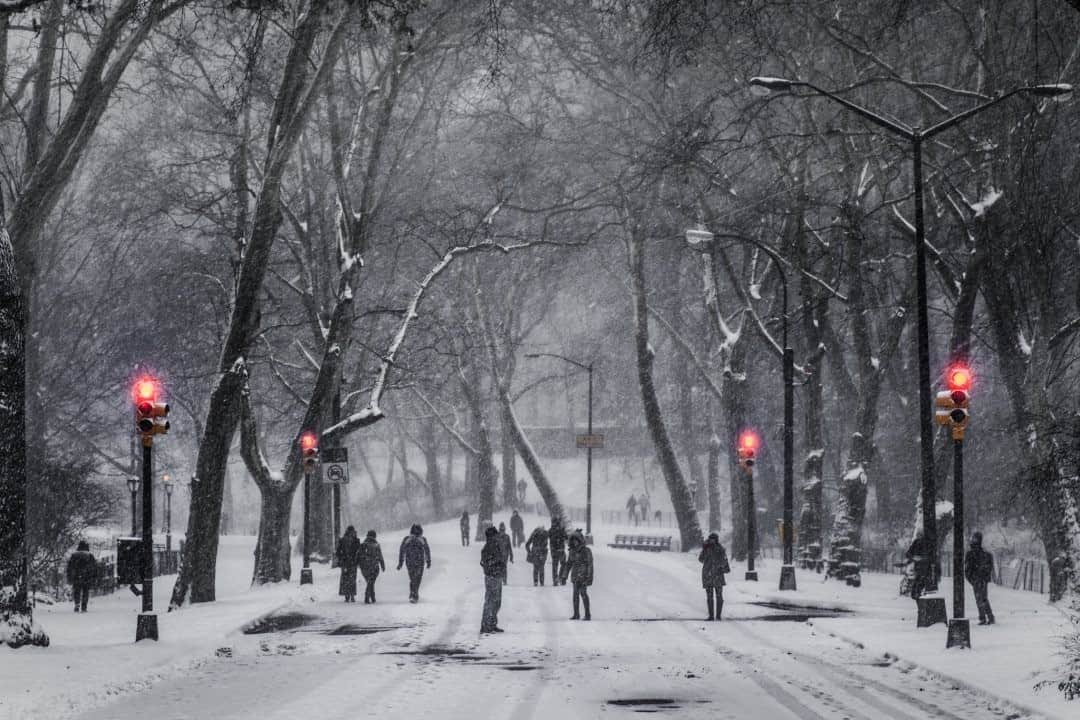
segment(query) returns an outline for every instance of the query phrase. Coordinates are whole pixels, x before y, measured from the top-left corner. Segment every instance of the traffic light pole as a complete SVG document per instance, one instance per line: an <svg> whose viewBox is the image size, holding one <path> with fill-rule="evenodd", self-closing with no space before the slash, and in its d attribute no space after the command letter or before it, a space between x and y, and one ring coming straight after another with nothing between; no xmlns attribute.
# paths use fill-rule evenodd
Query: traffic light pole
<svg viewBox="0 0 1080 720"><path fill-rule="evenodd" d="M591 442L587 448L587 476L586 499L586 540L587 544L592 544L591 525L592 503L592 454L593 450ZM593 433L593 364L591 361L587 367L588 373L588 424L587 433L591 437Z"/></svg>
<svg viewBox="0 0 1080 720"><path fill-rule="evenodd" d="M963 493L963 439L954 436L954 467L953 550L953 618L948 622L947 648L952 647L971 648L969 621L965 618L964 595L964 516Z"/></svg>
<svg viewBox="0 0 1080 720"><path fill-rule="evenodd" d="M758 575L755 569L756 512L755 507L753 479L753 472L751 468L745 468L747 479L747 559L747 570L745 574L745 581L758 581Z"/></svg>
<svg viewBox="0 0 1080 720"><path fill-rule="evenodd" d="M309 519L310 509L310 472L304 471L304 486L303 539L303 566L301 570L300 581L300 585L313 584L313 579L312 570L310 566L310 523Z"/></svg>
<svg viewBox="0 0 1080 720"><path fill-rule="evenodd" d="M153 539L152 530L153 526L152 451L152 437L146 436L142 438L143 451L142 466L143 507L142 528L142 548L143 552L142 573L142 611L137 619L136 642L145 639L159 640L157 617L153 612Z"/></svg>

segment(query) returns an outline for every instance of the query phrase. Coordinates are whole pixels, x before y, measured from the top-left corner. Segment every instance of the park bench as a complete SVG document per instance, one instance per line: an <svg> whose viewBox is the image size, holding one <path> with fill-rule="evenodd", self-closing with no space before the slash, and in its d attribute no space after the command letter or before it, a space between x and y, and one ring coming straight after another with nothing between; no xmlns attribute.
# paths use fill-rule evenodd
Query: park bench
<svg viewBox="0 0 1080 720"><path fill-rule="evenodd" d="M671 547L671 536L627 535L616 535L614 543L608 543L609 547L620 549L642 550L651 552L670 551Z"/></svg>

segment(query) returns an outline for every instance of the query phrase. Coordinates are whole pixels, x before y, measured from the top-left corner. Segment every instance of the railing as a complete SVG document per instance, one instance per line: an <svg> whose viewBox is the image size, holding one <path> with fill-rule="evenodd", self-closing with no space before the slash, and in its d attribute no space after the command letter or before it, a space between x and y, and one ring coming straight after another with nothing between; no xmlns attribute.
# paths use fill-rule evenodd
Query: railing
<svg viewBox="0 0 1080 720"><path fill-rule="evenodd" d="M998 586L1046 594L1049 587L1049 568L1046 562L1037 558L1003 557L995 557L992 581ZM885 550L878 548L864 548L862 552L862 567L866 570L893 574L903 572L902 564L905 559L904 552L897 550ZM941 558L941 573L943 577L952 577L952 552L943 552Z"/></svg>

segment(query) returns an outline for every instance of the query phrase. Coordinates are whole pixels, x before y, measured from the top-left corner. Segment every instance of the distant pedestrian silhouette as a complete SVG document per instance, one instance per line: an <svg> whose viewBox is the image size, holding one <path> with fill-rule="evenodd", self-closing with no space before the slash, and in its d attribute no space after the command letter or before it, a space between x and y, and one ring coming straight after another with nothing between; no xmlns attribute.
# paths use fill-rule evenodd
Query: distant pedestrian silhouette
<svg viewBox="0 0 1080 720"><path fill-rule="evenodd" d="M77 544L77 549L69 558L66 569L66 578L72 586L75 612L86 612L87 608L90 589L96 580L97 572L97 563L94 557L89 551L88 542L82 541Z"/></svg>
<svg viewBox="0 0 1080 720"><path fill-rule="evenodd" d="M410 581L409 598L411 604L419 601L419 590L425 567L430 568L431 564L430 550L426 538L423 537L422 528L419 524L415 524L411 527L410 534L403 539L399 552L399 560L397 568L400 572L403 563L407 568Z"/></svg>

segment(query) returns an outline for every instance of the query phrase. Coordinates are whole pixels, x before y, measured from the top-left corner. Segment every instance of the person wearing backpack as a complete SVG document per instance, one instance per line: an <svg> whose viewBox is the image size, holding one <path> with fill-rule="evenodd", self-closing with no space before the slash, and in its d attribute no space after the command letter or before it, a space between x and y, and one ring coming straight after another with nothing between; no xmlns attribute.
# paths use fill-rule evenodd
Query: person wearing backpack
<svg viewBox="0 0 1080 720"><path fill-rule="evenodd" d="M357 590L357 570L361 545L354 527L350 525L338 543L337 552L337 561L340 571L339 594L345 597L345 602L354 602Z"/></svg>
<svg viewBox="0 0 1080 720"><path fill-rule="evenodd" d="M707 621L720 620L723 606L723 587L725 583L724 574L731 572L725 549L719 540L717 532L711 532L704 543L698 559L702 564L702 581L706 594L708 613Z"/></svg>
<svg viewBox="0 0 1080 720"><path fill-rule="evenodd" d="M575 530L569 537L569 558L560 571L560 582L565 586L567 578L571 581L573 588L573 614L571 620L582 619L586 621L591 621L590 601L587 590L593 581L593 557L580 530ZM579 615L579 603L584 604L584 618Z"/></svg>
<svg viewBox="0 0 1080 720"><path fill-rule="evenodd" d="M502 585L506 574L506 560L504 544L500 538L499 531L489 525L485 530L485 544L482 550L480 563L483 569L484 577L485 593L480 632L483 634L504 632L497 624L497 617L501 604Z"/></svg>
<svg viewBox="0 0 1080 720"><path fill-rule="evenodd" d="M993 555L982 547L983 536L981 532L974 532L970 541L970 547L965 557L965 578L972 584L979 616L979 625L991 625L995 623L994 615L988 597L988 586L993 576Z"/></svg>
<svg viewBox="0 0 1080 720"><path fill-rule="evenodd" d="M89 550L89 544L85 541L80 541L77 546L77 550L70 556L66 569L66 578L72 586L75 612L87 612L87 608L90 589L96 580L97 572L97 562Z"/></svg>
<svg viewBox="0 0 1080 720"><path fill-rule="evenodd" d="M567 534L559 517L553 517L548 534L548 539L552 568L552 585L565 584L560 571L567 561L566 550Z"/></svg>
<svg viewBox="0 0 1080 720"><path fill-rule="evenodd" d="M529 537L525 544L527 561L533 566L533 576L534 586L544 586L544 569L546 564L548 551L548 533L542 526L538 526Z"/></svg>
<svg viewBox="0 0 1080 720"><path fill-rule="evenodd" d="M359 569L366 583L364 604L375 603L375 582L381 570L385 572L385 564L381 548L376 539L376 530L369 530L360 546L359 559Z"/></svg>
<svg viewBox="0 0 1080 720"><path fill-rule="evenodd" d="M525 542L524 527L524 522L518 511L514 510L510 519L510 528L514 547L518 547Z"/></svg>
<svg viewBox="0 0 1080 720"><path fill-rule="evenodd" d="M422 527L418 524L413 524L410 530L410 534L403 539L399 551L399 562L397 568L399 572L404 564L407 568L410 581L409 599L411 603L417 603L419 598L419 589L425 567L431 568L431 558L429 546L422 533Z"/></svg>

